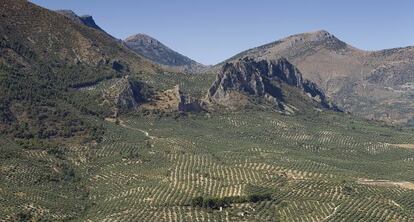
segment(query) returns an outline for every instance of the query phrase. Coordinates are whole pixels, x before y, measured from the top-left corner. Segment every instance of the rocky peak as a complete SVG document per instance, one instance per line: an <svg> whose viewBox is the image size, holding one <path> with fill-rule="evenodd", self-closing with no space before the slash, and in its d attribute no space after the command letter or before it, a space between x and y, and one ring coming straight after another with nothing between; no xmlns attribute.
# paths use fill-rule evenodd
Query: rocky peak
<svg viewBox="0 0 414 222"><path fill-rule="evenodd" d="M317 30L319 31L303 33L290 36L285 38L279 41L285 42L298 43L310 42L314 42L335 41L341 41L338 39L332 34L324 30Z"/></svg>
<svg viewBox="0 0 414 222"><path fill-rule="evenodd" d="M92 16L90 15L84 15L80 17L84 24L85 25L89 27L103 31L96 23Z"/></svg>
<svg viewBox="0 0 414 222"><path fill-rule="evenodd" d="M162 43L155 39L147 35L143 34L136 34L125 39L124 42L126 46L136 53L158 64L183 71L190 72L198 72L206 67L205 66L171 49Z"/></svg>
<svg viewBox="0 0 414 222"><path fill-rule="evenodd" d="M57 10L56 12L64 16L77 23L88 26L88 27L93 28L98 30L103 31L96 23L91 15L87 15L79 16L74 12L71 10Z"/></svg>
<svg viewBox="0 0 414 222"><path fill-rule="evenodd" d="M56 12L62 15L63 15L68 18L75 22L80 23L78 24L83 24L82 20L80 18L76 13L71 10L57 10Z"/></svg>
<svg viewBox="0 0 414 222"><path fill-rule="evenodd" d="M319 31L311 32L308 34L310 35L312 39L317 41L320 40L330 39L337 38L334 35L325 30L317 30Z"/></svg>
<svg viewBox="0 0 414 222"><path fill-rule="evenodd" d="M239 103L246 104L246 97L255 97L264 98L274 103L279 107L283 107L290 101L286 101L284 89L284 85L295 88L319 103L322 108L329 108L333 107L327 101L324 92L314 83L303 79L302 75L299 70L284 58L280 58L276 60L263 60L257 61L251 58L245 57L234 62L226 63L222 68L215 81L209 90L207 97L211 102L226 106L234 107L240 105Z"/></svg>
<svg viewBox="0 0 414 222"><path fill-rule="evenodd" d="M158 46L162 45L162 43L155 39L145 34L139 33L140 34L136 34L125 39L124 41L128 43L128 42L139 43L149 45Z"/></svg>

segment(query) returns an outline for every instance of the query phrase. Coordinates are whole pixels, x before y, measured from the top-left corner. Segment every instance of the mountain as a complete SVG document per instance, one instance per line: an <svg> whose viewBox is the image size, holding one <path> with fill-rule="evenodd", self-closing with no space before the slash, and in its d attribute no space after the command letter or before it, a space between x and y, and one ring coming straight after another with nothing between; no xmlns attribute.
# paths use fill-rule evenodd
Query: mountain
<svg viewBox="0 0 414 222"><path fill-rule="evenodd" d="M113 38L113 37L106 32L100 27L97 25L94 19L91 15L87 15L79 16L74 12L71 10L56 10L56 12L62 15L63 15L74 22L78 23L79 24L84 25L89 27L100 31Z"/></svg>
<svg viewBox="0 0 414 222"><path fill-rule="evenodd" d="M0 22L0 46L1 54L0 61L1 91L0 98L2 106L0 114L2 121L0 125L17 124L16 127L25 126L29 128L26 132L32 132L36 134L46 131L52 130L54 135L63 129L58 120L55 124L48 124L48 119L53 119L65 112L63 106L72 98L66 94L72 89L89 85L111 78L140 73L150 75L156 73L160 68L132 52L109 36L99 30L89 28L55 12L44 9L26 1L20 0L16 1L3 1L0 11L2 18ZM37 120L38 112L43 113L42 121ZM71 101L73 107L79 103ZM27 113L27 109L33 112ZM43 111L38 110L40 106Z"/></svg>
<svg viewBox="0 0 414 222"><path fill-rule="evenodd" d="M245 51L216 66L213 70L218 71L220 66L226 62L235 61L246 56L257 59L275 59L282 56L289 60L303 73L303 77L312 81L319 85L333 101L345 110L370 119L372 118L394 123L406 123L414 120L414 107L412 101L414 94L414 74L413 70L414 62L414 47L410 47L376 51L367 51L361 50L347 44L328 32L322 30L313 32L294 35L262 46Z"/></svg>
<svg viewBox="0 0 414 222"><path fill-rule="evenodd" d="M219 74L209 73L198 75L167 70L132 51L123 44L100 30L72 20L60 14L37 6L25 0L0 0L0 221L275 221L414 221L413 201L414 197L414 138L412 129L389 127L384 124L360 119L346 113L327 111L335 108L326 97L324 91L308 79L286 58L264 59L241 58L223 65ZM382 76L383 69L403 73L398 67L383 67L365 80L386 87L408 81L394 75Z"/></svg>
<svg viewBox="0 0 414 222"><path fill-rule="evenodd" d="M56 12L65 16L73 21L87 26L98 30L103 31L95 22L92 16L88 15L78 16L77 14L70 10L57 10Z"/></svg>
<svg viewBox="0 0 414 222"><path fill-rule="evenodd" d="M247 57L224 64L215 81L209 90L208 95L208 99L214 103L231 108L236 108L254 103L252 99L260 98L267 102L276 109L288 113L293 113L299 110L303 111L313 107L329 109L337 109L328 102L324 93L316 84L308 80L304 80L300 71L284 58L280 58L276 60L256 60Z"/></svg>
<svg viewBox="0 0 414 222"><path fill-rule="evenodd" d="M169 48L157 40L147 35L143 34L138 34L129 37L124 40L125 45L138 54L158 64L171 68L187 72L199 72L207 67Z"/></svg>
<svg viewBox="0 0 414 222"><path fill-rule="evenodd" d="M0 191L1 195L0 221L61 221L80 216L87 207L88 189L82 179L84 171L79 170L79 165L88 161L86 153L100 142L104 133L103 119L111 114L113 104L104 103L107 98L101 90L94 95L89 89L105 83L131 76L132 87L125 89L121 96L114 98L121 108L128 107L130 100L121 98L130 96L128 89L135 96L150 96L139 89L146 89L142 79L155 78L158 73L164 73L163 69L138 55L110 36L98 29L86 26L92 24L87 18L83 18L84 23L79 23L60 14L37 6L25 0L0 0L0 163Z"/></svg>

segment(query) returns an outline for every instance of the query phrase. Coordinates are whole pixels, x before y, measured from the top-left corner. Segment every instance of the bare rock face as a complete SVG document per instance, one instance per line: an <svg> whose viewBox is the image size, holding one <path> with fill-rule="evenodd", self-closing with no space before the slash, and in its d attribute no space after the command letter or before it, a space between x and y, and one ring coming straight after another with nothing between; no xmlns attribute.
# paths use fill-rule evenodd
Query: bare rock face
<svg viewBox="0 0 414 222"><path fill-rule="evenodd" d="M151 90L145 84L135 81L131 80L129 76L127 76L122 78L116 82L111 86L104 91L103 96L106 103L108 103L113 110L113 114L115 117L119 114L134 110L138 108L138 106L149 101L152 94Z"/></svg>
<svg viewBox="0 0 414 222"><path fill-rule="evenodd" d="M180 89L178 85L172 89L154 92L149 86L142 82L134 80L128 76L126 76L118 80L108 87L103 90L104 105L110 107L112 111L112 116L116 117L120 114L137 111L148 113L163 113L178 112L182 113L191 112L200 112L206 110L206 106L204 102L183 93Z"/></svg>
<svg viewBox="0 0 414 222"><path fill-rule="evenodd" d="M88 15L78 16L77 14L70 10L57 10L56 12L63 15L68 18L75 22L79 23L98 30L103 31L96 23L93 18L92 16Z"/></svg>
<svg viewBox="0 0 414 222"><path fill-rule="evenodd" d="M275 104L283 110L290 101L286 101L285 91L293 87L302 92L303 96L307 95L315 101L317 101L322 108L330 109L334 107L326 99L324 92L314 83L307 80L303 80L302 75L299 70L284 58L280 58L276 60L263 60L257 61L247 57L234 62L226 63L222 68L215 81L209 90L207 97L209 101L228 107L233 108L244 106L249 103L248 99L252 97L263 98ZM286 85L289 87L282 87Z"/></svg>
<svg viewBox="0 0 414 222"><path fill-rule="evenodd" d="M239 53L221 64L215 66L211 70L218 72L222 65L226 62L236 61L241 58L248 57L258 60L274 60L281 56L286 58L299 69L303 72L303 77L312 81L322 88L329 97L344 110L369 119L375 119L397 124L403 124L414 121L414 107L412 102L414 93L414 46L376 51L367 51L359 49L347 44L328 32L323 30L318 31L294 35Z"/></svg>
<svg viewBox="0 0 414 222"><path fill-rule="evenodd" d="M153 98L151 102L144 104L140 107L141 110L153 112L178 112L182 113L187 112L200 112L206 110L205 103L202 101L185 94L181 91L178 85L171 89L165 91L157 93Z"/></svg>

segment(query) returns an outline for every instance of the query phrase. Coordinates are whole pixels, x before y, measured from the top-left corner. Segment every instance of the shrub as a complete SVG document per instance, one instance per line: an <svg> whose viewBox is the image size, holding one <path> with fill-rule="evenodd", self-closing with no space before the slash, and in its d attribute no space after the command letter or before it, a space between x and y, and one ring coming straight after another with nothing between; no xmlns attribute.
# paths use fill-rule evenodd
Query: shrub
<svg viewBox="0 0 414 222"><path fill-rule="evenodd" d="M221 207L226 208L224 207L229 207L231 204L236 203L245 203L249 202L254 203L261 202L259 201L271 200L271 195L270 193L266 193L264 194L253 194L246 196L237 196L218 198L208 197L204 197L200 196L196 197L191 200L191 206L209 209L218 209Z"/></svg>

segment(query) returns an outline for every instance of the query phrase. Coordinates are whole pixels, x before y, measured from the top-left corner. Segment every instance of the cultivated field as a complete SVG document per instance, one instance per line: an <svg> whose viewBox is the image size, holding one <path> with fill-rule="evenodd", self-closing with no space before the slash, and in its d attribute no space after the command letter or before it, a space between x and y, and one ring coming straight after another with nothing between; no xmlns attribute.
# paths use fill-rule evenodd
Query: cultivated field
<svg viewBox="0 0 414 222"><path fill-rule="evenodd" d="M414 144L413 131L401 132L392 129L354 120L346 116L333 114L322 117L299 116L293 117L256 111L242 113L201 115L176 118L124 117L118 125L110 122L104 123L107 130L103 142L88 153L89 159L84 165L87 172L90 207L81 219L93 221L414 221L414 190L412 186L414 179L414 151L391 144ZM264 193L271 194L271 198L262 201L235 203L221 209L210 209L191 206L192 200L197 196L216 198L244 196Z"/></svg>

